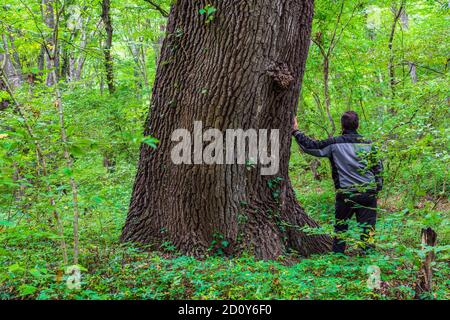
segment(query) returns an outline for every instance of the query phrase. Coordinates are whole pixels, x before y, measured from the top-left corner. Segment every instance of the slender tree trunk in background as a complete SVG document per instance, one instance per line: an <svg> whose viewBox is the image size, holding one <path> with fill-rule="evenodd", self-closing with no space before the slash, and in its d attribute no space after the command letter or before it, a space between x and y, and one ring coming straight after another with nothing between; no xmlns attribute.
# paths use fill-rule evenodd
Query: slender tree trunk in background
<svg viewBox="0 0 450 320"><path fill-rule="evenodd" d="M114 77L113 66L113 62L111 54L112 43L113 31L112 23L110 15L110 0L102 0L102 12L101 16L105 29L106 33L106 37L105 44L103 49L105 61L104 61L106 73L106 77L109 93L111 94L115 92Z"/></svg>
<svg viewBox="0 0 450 320"><path fill-rule="evenodd" d="M141 46L141 54L142 72L143 78L145 89L146 87L147 92L150 92L150 85L148 77L147 64L146 55L146 51L144 47L145 46Z"/></svg>
<svg viewBox="0 0 450 320"><path fill-rule="evenodd" d="M417 70L416 65L413 61L408 61L407 63L409 68L409 72L410 78L412 83L417 83L418 80L417 75ZM402 26L403 30L408 30L409 28L409 17L407 13L405 8L403 8L400 15L400 19Z"/></svg>
<svg viewBox="0 0 450 320"><path fill-rule="evenodd" d="M77 59L75 57L73 53L69 53L68 60L68 81L71 82L76 80L76 63Z"/></svg>
<svg viewBox="0 0 450 320"><path fill-rule="evenodd" d="M331 131L327 132L329 137L333 136L336 130L336 126L333 118L331 112L331 101L329 91L329 75L330 57L332 53L332 49L334 45L332 41L328 50L324 49L322 41L322 33L318 32L315 39L313 41L319 49L323 60L322 64L323 86L323 91L325 103L325 111L329 122L331 126ZM314 94L314 98L322 114L323 114L321 107L320 98ZM339 18L342 13L342 8L339 16Z"/></svg>
<svg viewBox="0 0 450 320"><path fill-rule="evenodd" d="M104 91L104 77L101 75L99 75L100 79L99 80L99 85L100 95L103 95Z"/></svg>
<svg viewBox="0 0 450 320"><path fill-rule="evenodd" d="M127 219L120 240L157 244L168 240L186 254L200 255L206 253L214 240L226 240L226 253L238 252L242 249L250 249L258 258L269 259L275 258L293 248L303 255L329 251L330 237L323 235L309 235L298 228L302 226L318 227L317 223L307 216L298 203L288 175L288 165L291 143L291 130L309 46L313 8L313 0L263 0L251 3L244 1L233 3L222 1L207 1L218 10L209 24L198 11L208 3L204 1L178 0L171 9L167 27L168 35L164 40L153 91L151 109L143 134L156 136L161 142L155 150L144 143L141 147L139 163ZM193 133L193 121L202 121L204 128L216 128L225 133L225 129L280 129L280 171L274 176L260 175L260 165L250 169L244 165L232 164L217 164L175 165L171 159L171 149L178 142L171 142L171 134L175 129L184 128Z"/></svg>
<svg viewBox="0 0 450 320"><path fill-rule="evenodd" d="M16 64L15 64L9 48L9 45L6 34L2 34L2 38L3 48L4 53L0 53L0 62L10 85L12 85L14 88L20 86L22 81L21 72L20 68L18 69Z"/></svg>
<svg viewBox="0 0 450 320"><path fill-rule="evenodd" d="M58 50L55 50L55 41L51 35L45 40L46 50L44 47L44 55L45 66L47 70L47 74L46 81L47 86L52 86L58 79L54 76L57 76L57 72L53 73L50 68L58 68L59 62ZM55 17L53 4L54 0L42 0L42 13L44 21L48 28L54 31L55 25ZM54 54L45 54L45 53L50 51Z"/></svg>
<svg viewBox="0 0 450 320"><path fill-rule="evenodd" d="M21 84L23 80L22 75L22 66L18 52L15 46L15 38L14 38L12 29L8 27L7 29L9 33L7 37L4 35L2 35L4 46L5 54L9 56L11 62L14 69L14 73L15 79L12 84L13 86L17 86Z"/></svg>
<svg viewBox="0 0 450 320"><path fill-rule="evenodd" d="M333 136L336 131L336 126L332 117L331 112L331 107L329 89L329 58L328 56L324 56L323 65L323 72L324 90L325 106L327 115L330 122L332 128L329 137Z"/></svg>
<svg viewBox="0 0 450 320"><path fill-rule="evenodd" d="M81 79L82 72L86 59L87 54L84 52L86 49L89 41L94 37L97 32L102 21L101 17L97 22L96 27L89 33L87 33L90 21L90 17L88 17L82 21L81 35L80 46L81 51L78 58L74 58L74 69L72 79L78 81ZM100 44L101 46L101 41Z"/></svg>
<svg viewBox="0 0 450 320"><path fill-rule="evenodd" d="M133 69L133 74L135 79L136 87L140 89L147 83L146 78L145 54L143 52L143 47L142 43L143 39L139 39L138 45L135 40L126 38L125 41L129 43L128 48L132 57L134 62ZM136 90L136 95L140 95L141 90Z"/></svg>
<svg viewBox="0 0 450 320"><path fill-rule="evenodd" d="M136 80L136 84L138 88L144 89L147 94L150 92L150 85L148 76L146 56L147 52L146 48L147 44L145 38L140 36L138 39L138 44L131 43L129 46L130 53L132 54L135 63L134 68L134 73ZM142 90L137 90L135 94L140 95ZM128 39L127 42L134 42L134 40Z"/></svg>
<svg viewBox="0 0 450 320"><path fill-rule="evenodd" d="M66 163L67 168L71 171L73 170L73 160L69 152L68 140L65 128L64 111L62 103L61 94L59 89L58 80L53 85L54 90L55 94L55 106L58 111L60 128L61 136L61 141L63 144L63 152ZM79 248L79 238L78 223L79 219L78 196L78 187L76 181L71 173L69 180L71 186L72 192L73 218L73 234L74 238L73 253L73 264L78 264ZM57 79L56 71L57 69L54 64L52 67L53 78ZM57 35L57 31L55 28L54 34ZM57 43L57 39L55 35L55 43ZM50 60L54 62L55 60ZM54 27L57 28L58 26Z"/></svg>
<svg viewBox="0 0 450 320"><path fill-rule="evenodd" d="M160 25L160 31L163 33L157 39L157 41L153 43L153 46L155 54L155 63L158 64L159 62L160 52L163 44L165 28L165 25Z"/></svg>
<svg viewBox="0 0 450 320"><path fill-rule="evenodd" d="M61 94L57 83L54 84L55 94L55 105L58 110L60 126L61 134L61 140L63 144L63 150L64 156L66 163L67 168L71 171L73 170L73 160L69 152L68 147L68 140L65 128L64 112L61 98ZM69 180L71 186L72 192L73 218L73 234L74 238L73 253L73 264L78 264L79 248L79 239L78 222L79 218L78 197L78 187L76 181L71 173ZM52 72L56 73L55 68Z"/></svg>
<svg viewBox="0 0 450 320"><path fill-rule="evenodd" d="M59 25L60 21L59 18L63 12L61 11L57 11L56 16L53 11L53 7L51 7L53 16L55 17L52 22L53 23L52 41L50 48L47 45L47 59L50 63L49 68L51 70L50 77L54 81L52 85L55 93L55 106L58 111L61 136L61 141L63 145L63 152L67 167L69 171L73 171L73 160L69 152L68 138L65 127L64 112L61 96L59 88L57 72L58 72L57 60L55 57L59 56L59 36ZM79 241L78 222L79 218L78 199L78 186L72 174L71 174L69 179L72 191L73 219L73 234L74 238L73 253L73 264L78 264L79 248ZM58 9L62 11L64 7Z"/></svg>
<svg viewBox="0 0 450 320"><path fill-rule="evenodd" d="M58 79L68 81L70 81L70 58L71 54L69 51L62 47L60 55L61 59L61 66L60 71L58 75Z"/></svg>
<svg viewBox="0 0 450 320"><path fill-rule="evenodd" d="M13 61L15 68L19 75L23 74L22 73L22 66L18 52L15 45L15 39L13 35L13 32L9 27L8 30L10 32L8 36L9 37L9 41L11 48L12 53Z"/></svg>
<svg viewBox="0 0 450 320"><path fill-rule="evenodd" d="M394 18L390 34L388 43L389 53L389 62L388 66L389 74L389 80L392 97L395 97L395 87L396 83L395 74L395 67L394 60L395 58L393 46L393 42L394 40L396 27L402 13L404 9L404 2L402 1L399 8L393 7L392 10L394 14Z"/></svg>
<svg viewBox="0 0 450 320"><path fill-rule="evenodd" d="M418 79L417 76L417 72L415 63L412 62L408 62L409 68L409 72L412 84L413 83L417 83Z"/></svg>
<svg viewBox="0 0 450 320"><path fill-rule="evenodd" d="M409 17L406 11L405 7L404 6L400 13L400 20L403 28L407 30L409 27Z"/></svg>
<svg viewBox="0 0 450 320"><path fill-rule="evenodd" d="M39 76L41 76L42 75L45 68L45 52L44 45L41 45L41 46L38 58L37 59L38 68L39 72Z"/></svg>
<svg viewBox="0 0 450 320"><path fill-rule="evenodd" d="M331 126L331 132L329 132L329 137L333 136L336 131L336 126L333 118L331 112L331 106L329 90L329 84L330 62L334 49L339 42L342 34L345 29L348 25L352 19L358 6L358 5L355 6L351 15L347 22L343 26L340 31L338 30L343 14L345 4L345 0L342 0L340 5L339 10L336 21L330 41L327 49L325 49L323 41L323 33L318 31L312 40L316 44L319 49L323 59L323 76L324 96L326 113Z"/></svg>

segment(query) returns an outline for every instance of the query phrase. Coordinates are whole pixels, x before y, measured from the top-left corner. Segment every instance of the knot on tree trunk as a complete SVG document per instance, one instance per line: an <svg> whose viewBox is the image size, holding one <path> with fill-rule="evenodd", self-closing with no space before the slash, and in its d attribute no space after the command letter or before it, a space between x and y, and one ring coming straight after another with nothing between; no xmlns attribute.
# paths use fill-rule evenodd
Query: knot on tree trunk
<svg viewBox="0 0 450 320"><path fill-rule="evenodd" d="M286 63L276 63L269 68L268 73L271 78L272 78L277 89L282 90L287 90L294 79L289 68Z"/></svg>

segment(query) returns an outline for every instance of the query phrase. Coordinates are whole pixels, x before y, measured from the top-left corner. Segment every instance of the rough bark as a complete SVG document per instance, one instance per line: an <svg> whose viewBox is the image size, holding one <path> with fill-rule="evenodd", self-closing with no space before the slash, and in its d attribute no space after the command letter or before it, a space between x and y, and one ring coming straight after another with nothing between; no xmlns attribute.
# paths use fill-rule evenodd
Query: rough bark
<svg viewBox="0 0 450 320"><path fill-rule="evenodd" d="M161 141L155 150L145 144L141 146L140 157L127 219L120 240L157 244L168 240L185 254L200 255L207 253L214 240L226 240L226 254L236 253L243 249L250 249L258 258L273 259L293 248L303 255L325 252L330 249L330 238L323 235L309 235L298 228L304 226L318 227L317 223L307 216L297 202L288 174L291 139L291 128L300 90L310 39L313 5L313 0L208 1L217 9L211 22L205 24L205 17L199 14L199 10L206 5L206 1L179 0L172 6L167 25L168 36L164 40L154 86L151 106L144 133L155 136ZM185 128L193 132L193 121L203 121L203 128L216 128L222 131L233 128L280 129L280 170L276 176L261 176L259 164L252 169L239 164L222 165L188 164L176 165L170 159L171 149L177 143L170 140L174 129Z"/></svg>

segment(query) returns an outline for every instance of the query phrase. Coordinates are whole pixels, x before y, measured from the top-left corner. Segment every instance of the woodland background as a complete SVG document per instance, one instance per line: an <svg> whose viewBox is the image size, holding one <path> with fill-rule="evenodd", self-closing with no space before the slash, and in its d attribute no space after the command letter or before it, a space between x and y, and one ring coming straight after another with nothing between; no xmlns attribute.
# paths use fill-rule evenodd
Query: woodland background
<svg viewBox="0 0 450 320"><path fill-rule="evenodd" d="M384 1L316 0L312 38L299 106L299 127L317 139L339 133L339 115L352 108L361 115L361 133L377 141L385 166L385 186L380 196L379 221L377 227L377 253L366 257L357 256L350 250L349 256L319 255L305 259L292 253L273 261L257 261L249 254L230 258L224 256L220 245L211 244L211 256L197 259L179 254L170 243L165 243L159 252L149 252L118 240L127 212L141 142L156 147L157 141L142 134L170 2L143 0L7 0L0 6L0 67L0 299L336 299L413 299L417 271L426 252L420 245L420 228L431 227L437 232L436 260L433 264L433 290L426 298L449 299L449 121L448 78L449 2L433 0ZM294 144L290 164L290 173L299 201L308 213L322 224L322 230L332 233L334 192L328 163L300 153ZM65 265L78 264L82 270L81 290L69 290L66 285ZM372 290L367 287L367 268L370 264L381 268L382 289ZM214 20L214 6L207 6L197 13ZM349 233L350 244L356 243L357 235Z"/></svg>

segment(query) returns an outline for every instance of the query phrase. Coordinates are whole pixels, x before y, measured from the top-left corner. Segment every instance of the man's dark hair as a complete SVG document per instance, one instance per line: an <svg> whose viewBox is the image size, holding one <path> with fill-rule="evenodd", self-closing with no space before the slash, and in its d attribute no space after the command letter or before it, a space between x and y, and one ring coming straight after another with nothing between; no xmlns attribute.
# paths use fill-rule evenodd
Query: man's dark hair
<svg viewBox="0 0 450 320"><path fill-rule="evenodd" d="M346 111L348 112L344 112L341 118L341 125L343 130L356 130L359 126L359 121L358 114L354 111Z"/></svg>

